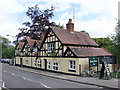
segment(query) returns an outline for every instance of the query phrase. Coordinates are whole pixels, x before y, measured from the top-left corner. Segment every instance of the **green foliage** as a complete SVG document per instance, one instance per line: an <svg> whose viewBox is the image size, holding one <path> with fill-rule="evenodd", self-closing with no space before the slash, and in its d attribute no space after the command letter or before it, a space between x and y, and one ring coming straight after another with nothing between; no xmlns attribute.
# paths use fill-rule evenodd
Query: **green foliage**
<svg viewBox="0 0 120 90"><path fill-rule="evenodd" d="M98 43L101 47L109 49L108 48L108 46L114 45L115 44L111 41L113 40L111 40L107 37L108 38L94 38L92 39L96 41L96 43Z"/></svg>
<svg viewBox="0 0 120 90"><path fill-rule="evenodd" d="M114 55L116 55L115 52L115 44L111 41L113 40L109 40L111 39L107 37L108 38L94 38L92 39L96 41L96 43L97 43L101 46L99 47L105 48L109 51Z"/></svg>
<svg viewBox="0 0 120 90"><path fill-rule="evenodd" d="M114 54L116 55L117 59L117 63L120 64L120 21L119 19L115 29L115 34L110 36L112 37L111 38L114 44Z"/></svg>
<svg viewBox="0 0 120 90"><path fill-rule="evenodd" d="M64 28L64 26L62 25L60 25L60 22L58 25L54 25L57 27L65 29Z"/></svg>
<svg viewBox="0 0 120 90"><path fill-rule="evenodd" d="M88 36L90 36L89 33L84 30L80 31L81 32L86 32L84 33L88 34Z"/></svg>
<svg viewBox="0 0 120 90"><path fill-rule="evenodd" d="M120 60L119 62L118 58L120 55L118 53L118 48L116 44L114 42L112 38L111 40L108 36L107 38L94 38L92 39L96 41L96 43L97 43L103 48L105 48L109 51L115 56L117 57L117 63L120 63Z"/></svg>
<svg viewBox="0 0 120 90"><path fill-rule="evenodd" d="M0 51L2 55L0 56L3 58L7 58L11 59L14 58L14 46L12 46L10 41L8 39L1 36L0 37L0 48L1 50Z"/></svg>

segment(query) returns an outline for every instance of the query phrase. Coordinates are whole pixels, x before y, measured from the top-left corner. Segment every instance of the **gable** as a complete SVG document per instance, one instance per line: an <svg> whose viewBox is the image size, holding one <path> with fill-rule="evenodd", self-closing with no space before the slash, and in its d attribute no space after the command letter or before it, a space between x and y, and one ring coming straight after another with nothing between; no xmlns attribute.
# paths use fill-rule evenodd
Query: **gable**
<svg viewBox="0 0 120 90"><path fill-rule="evenodd" d="M63 48L62 49L62 44L53 31L49 29L45 37L43 43L42 41L41 49L40 47L41 56L62 56L62 52Z"/></svg>
<svg viewBox="0 0 120 90"><path fill-rule="evenodd" d="M74 53L70 48L67 48L64 54L65 57L77 57Z"/></svg>
<svg viewBox="0 0 120 90"><path fill-rule="evenodd" d="M20 53L21 53L23 48L25 44L25 42L18 42L15 48L15 55L20 55Z"/></svg>
<svg viewBox="0 0 120 90"><path fill-rule="evenodd" d="M26 41L29 46L29 47L32 51L34 45L36 41L36 40L31 39L30 37L26 37Z"/></svg>
<svg viewBox="0 0 120 90"><path fill-rule="evenodd" d="M30 50L28 43L26 43L23 49L23 52L27 51L26 52Z"/></svg>

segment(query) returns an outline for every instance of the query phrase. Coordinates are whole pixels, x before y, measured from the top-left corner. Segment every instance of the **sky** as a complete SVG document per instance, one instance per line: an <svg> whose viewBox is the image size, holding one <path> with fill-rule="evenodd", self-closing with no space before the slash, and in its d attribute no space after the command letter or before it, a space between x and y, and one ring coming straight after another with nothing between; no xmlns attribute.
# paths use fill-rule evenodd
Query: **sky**
<svg viewBox="0 0 120 90"><path fill-rule="evenodd" d="M20 28L24 27L22 24L23 22L28 21L28 17L26 16L26 12L28 9L28 7L31 7L36 5L37 3L39 7L41 11L42 11L46 9L51 9L49 8L53 5L55 8L54 13L54 17L50 20L56 22L56 24L59 24L64 25L65 29L66 27L66 23L67 23L69 19L73 19L74 27L75 27L75 31L79 31L84 30L89 33L92 38L95 37L97 38L106 37L116 32L114 31L117 22L118 16L118 1L120 1L120 0L0 0L0 35L4 37L8 38L12 41L16 39L12 37L15 37L19 32L18 28ZM10 36L5 36L8 35Z"/></svg>

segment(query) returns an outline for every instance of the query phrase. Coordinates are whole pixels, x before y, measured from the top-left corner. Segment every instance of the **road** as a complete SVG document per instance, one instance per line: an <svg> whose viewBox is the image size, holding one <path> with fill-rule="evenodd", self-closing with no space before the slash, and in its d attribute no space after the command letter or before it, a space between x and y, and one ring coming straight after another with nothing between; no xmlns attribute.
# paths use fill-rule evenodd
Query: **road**
<svg viewBox="0 0 120 90"><path fill-rule="evenodd" d="M21 70L10 66L6 64L3 64L2 67L2 77L3 87L8 89L15 88L52 88L50 89L54 88L58 88L56 89L63 88L91 88L92 90L101 89L103 88L101 87L95 86L83 84L72 82L64 80L53 78L37 74Z"/></svg>

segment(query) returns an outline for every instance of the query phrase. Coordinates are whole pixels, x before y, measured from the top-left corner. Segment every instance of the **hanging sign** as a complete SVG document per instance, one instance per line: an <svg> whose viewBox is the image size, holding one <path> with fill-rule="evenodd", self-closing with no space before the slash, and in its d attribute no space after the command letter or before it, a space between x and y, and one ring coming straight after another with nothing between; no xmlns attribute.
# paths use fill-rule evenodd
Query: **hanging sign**
<svg viewBox="0 0 120 90"><path fill-rule="evenodd" d="M114 56L101 56L103 57L99 57L100 62L100 64L103 59L105 60L103 61L105 61L109 64L116 64L116 57Z"/></svg>

